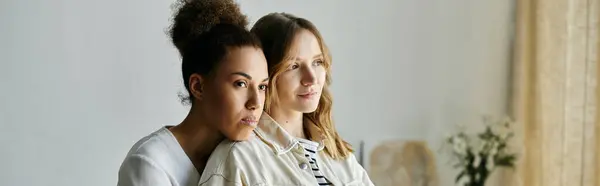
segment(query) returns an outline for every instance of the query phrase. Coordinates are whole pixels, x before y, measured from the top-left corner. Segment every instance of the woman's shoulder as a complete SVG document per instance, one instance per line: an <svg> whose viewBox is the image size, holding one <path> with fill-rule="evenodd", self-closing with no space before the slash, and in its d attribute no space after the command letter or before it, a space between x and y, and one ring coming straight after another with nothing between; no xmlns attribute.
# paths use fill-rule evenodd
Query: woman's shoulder
<svg viewBox="0 0 600 186"><path fill-rule="evenodd" d="M263 148L264 143L255 135L244 141L237 141L227 140L229 139L224 140L218 145L217 149L225 152L234 153L239 153L244 152L250 150L255 150Z"/></svg>
<svg viewBox="0 0 600 186"><path fill-rule="evenodd" d="M176 150L181 150L174 147L179 147L179 144L175 138L170 132L167 128L163 127L143 137L139 140L132 146L127 154L127 157L135 157L140 156L147 157L153 159L159 159L166 158L162 156L172 153L164 153L165 151L172 152L173 148Z"/></svg>
<svg viewBox="0 0 600 186"><path fill-rule="evenodd" d="M212 153L201 176L201 183L207 181L212 177L218 176L230 180L235 180L240 178L241 174L252 172L251 170L260 170L264 168L261 157L269 156L273 156L274 153L268 149L269 147L257 137L253 137L246 141L238 141L224 140L218 145Z"/></svg>
<svg viewBox="0 0 600 186"><path fill-rule="evenodd" d="M121 164L119 171L119 182L123 185L129 185L145 180L151 180L157 183L168 183L171 181L175 181L181 184L187 183L191 178L199 179L199 175L191 162L177 141L167 128L162 128L148 135L143 137L132 146Z"/></svg>
<svg viewBox="0 0 600 186"><path fill-rule="evenodd" d="M247 161L250 160L254 160L258 158L262 155L266 153L274 153L268 151L268 146L262 141L257 137L255 136L246 141L232 141L227 139L221 142L215 149L212 153L208 161L207 168L212 163L218 163L214 166L220 167L224 166L224 163L233 163L237 164L244 163L250 163L255 161Z"/></svg>

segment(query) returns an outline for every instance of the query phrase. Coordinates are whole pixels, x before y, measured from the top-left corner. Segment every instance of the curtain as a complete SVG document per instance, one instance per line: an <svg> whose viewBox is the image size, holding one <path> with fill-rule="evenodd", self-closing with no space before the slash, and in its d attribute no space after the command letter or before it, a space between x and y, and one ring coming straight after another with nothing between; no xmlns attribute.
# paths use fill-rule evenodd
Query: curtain
<svg viewBox="0 0 600 186"><path fill-rule="evenodd" d="M500 172L502 179L494 180L497 185L542 186L600 186L600 111L597 107L600 96L600 90L597 85L599 79L598 50L598 20L599 0L516 0L516 23L514 48L515 54L512 65L511 113L518 123L516 130L517 134L513 146L517 148L519 158L516 169Z"/></svg>

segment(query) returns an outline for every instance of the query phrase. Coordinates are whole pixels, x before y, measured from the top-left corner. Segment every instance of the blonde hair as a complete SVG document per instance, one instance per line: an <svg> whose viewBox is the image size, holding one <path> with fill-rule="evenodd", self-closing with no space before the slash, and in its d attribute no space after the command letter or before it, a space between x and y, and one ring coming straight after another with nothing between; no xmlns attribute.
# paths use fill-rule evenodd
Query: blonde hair
<svg viewBox="0 0 600 186"><path fill-rule="evenodd" d="M286 69L287 65L284 61L289 54L293 40L297 33L303 30L309 31L318 39L324 58L324 64L326 71L326 82L323 88L317 109L313 113L304 113L305 125L312 125L319 130L319 133L311 133L307 129L307 136L311 139L322 137L325 148L324 149L327 154L334 159L346 159L353 151L349 143L342 139L335 128L332 117L332 107L333 99L329 87L331 83L330 69L332 61L329 51L320 33L314 25L308 20L286 13L271 13L259 19L250 31L256 34L261 41L263 47L263 51L268 62L270 81L264 108L267 113L271 113L272 104L278 99L276 86L278 78Z"/></svg>

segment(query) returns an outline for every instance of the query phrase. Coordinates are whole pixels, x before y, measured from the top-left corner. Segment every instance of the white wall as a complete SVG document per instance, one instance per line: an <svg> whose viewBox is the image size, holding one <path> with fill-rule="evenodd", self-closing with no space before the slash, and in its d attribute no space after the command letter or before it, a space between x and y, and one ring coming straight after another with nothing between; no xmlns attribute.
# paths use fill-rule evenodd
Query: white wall
<svg viewBox="0 0 600 186"><path fill-rule="evenodd" d="M177 93L182 90L177 53L165 34L170 18L170 1L118 0L93 1L71 0L48 1L36 0L25 1L9 0L0 3L0 185L40 185L73 186L115 185L119 165L130 146L139 138L165 124L176 124L185 116L187 109L178 102ZM242 8L254 20L269 12L282 11L293 13L310 19L320 28L334 55L334 74L335 118L340 133L353 143L363 140L372 141L387 138L424 139L436 146L441 137L459 121L472 121L482 113L498 114L504 112L506 93L509 13L510 3L505 1L434 0L422 1L399 0L359 1L327 1L315 2L253 0L241 1ZM452 173L443 173L444 180L452 182Z"/></svg>

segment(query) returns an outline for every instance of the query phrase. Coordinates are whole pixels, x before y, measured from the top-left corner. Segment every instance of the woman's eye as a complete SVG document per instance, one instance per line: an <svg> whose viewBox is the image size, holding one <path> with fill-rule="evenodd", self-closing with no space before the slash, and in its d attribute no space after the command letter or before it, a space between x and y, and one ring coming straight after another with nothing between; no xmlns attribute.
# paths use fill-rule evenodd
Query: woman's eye
<svg viewBox="0 0 600 186"><path fill-rule="evenodd" d="M317 60L313 62L313 65L318 66L324 65L322 64L324 63L323 60Z"/></svg>
<svg viewBox="0 0 600 186"><path fill-rule="evenodd" d="M265 90L268 88L268 85L261 85L260 84L259 89L264 91Z"/></svg>
<svg viewBox="0 0 600 186"><path fill-rule="evenodd" d="M292 64L291 66L290 64L289 70L291 70L299 68L299 65L297 64Z"/></svg>
<svg viewBox="0 0 600 186"><path fill-rule="evenodd" d="M235 83L235 86L241 87L245 87L243 88L247 87L247 86L246 82L240 81L239 81Z"/></svg>

